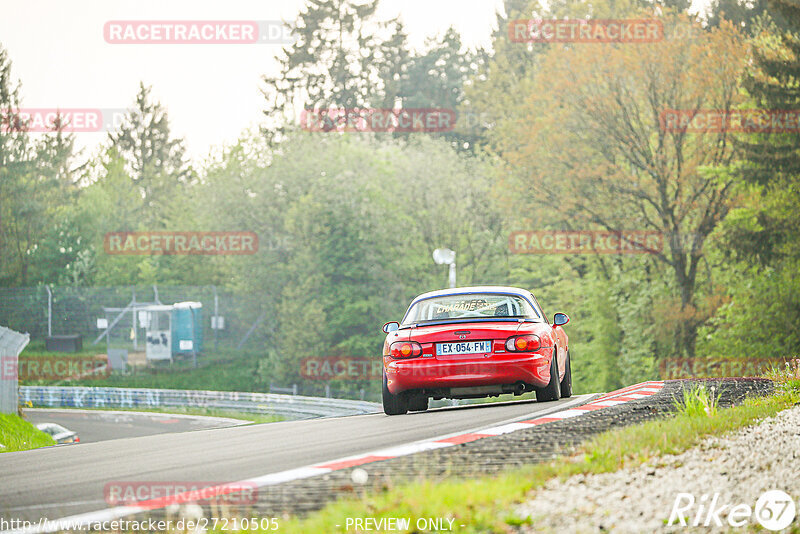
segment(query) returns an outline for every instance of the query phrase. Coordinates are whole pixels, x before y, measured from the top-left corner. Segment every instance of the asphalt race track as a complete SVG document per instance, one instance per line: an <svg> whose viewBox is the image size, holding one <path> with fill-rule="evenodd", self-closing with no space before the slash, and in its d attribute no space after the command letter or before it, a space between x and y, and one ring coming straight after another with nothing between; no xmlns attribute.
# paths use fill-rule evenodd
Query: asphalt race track
<svg viewBox="0 0 800 534"><path fill-rule="evenodd" d="M539 416L588 401L593 396L586 395L544 403L524 401L443 408L393 417L378 414L254 425L176 433L168 433L0 454L0 518L36 521L43 517L52 520L76 514L96 511L109 507L104 498L104 486L110 482L206 482L210 485L241 480L421 440Z"/></svg>
<svg viewBox="0 0 800 534"><path fill-rule="evenodd" d="M125 438L235 426L247 422L232 419L198 416L140 412L60 409L33 409L29 408L24 410L27 420L34 424L47 422L56 423L77 433L82 443L86 443Z"/></svg>

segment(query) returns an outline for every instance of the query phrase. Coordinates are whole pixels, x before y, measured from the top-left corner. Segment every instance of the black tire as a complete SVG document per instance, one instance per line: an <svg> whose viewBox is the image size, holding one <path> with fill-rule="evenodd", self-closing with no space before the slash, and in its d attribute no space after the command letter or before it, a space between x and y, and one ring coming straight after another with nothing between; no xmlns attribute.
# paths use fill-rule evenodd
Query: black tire
<svg viewBox="0 0 800 534"><path fill-rule="evenodd" d="M429 398L425 395L417 394L409 397L408 402L408 410L411 411L421 412L427 410L429 406Z"/></svg>
<svg viewBox="0 0 800 534"><path fill-rule="evenodd" d="M536 389L536 396L537 402L558 401L560 397L560 385L558 373L557 358L555 350L551 361L550 370L550 380L546 387Z"/></svg>
<svg viewBox="0 0 800 534"><path fill-rule="evenodd" d="M571 360L568 350L566 353L565 374L563 379L560 385L560 398L568 398L572 396L572 389L571 366Z"/></svg>
<svg viewBox="0 0 800 534"><path fill-rule="evenodd" d="M392 394L388 389L386 374L383 375L382 401L384 412L388 415L402 415L407 413L409 408L408 403L408 396L402 392L397 395Z"/></svg>

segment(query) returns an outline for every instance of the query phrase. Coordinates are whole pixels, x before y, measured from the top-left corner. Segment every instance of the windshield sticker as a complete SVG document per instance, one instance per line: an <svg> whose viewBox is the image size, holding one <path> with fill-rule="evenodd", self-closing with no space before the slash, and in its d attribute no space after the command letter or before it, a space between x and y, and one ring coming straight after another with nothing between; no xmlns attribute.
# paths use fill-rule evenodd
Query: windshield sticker
<svg viewBox="0 0 800 534"><path fill-rule="evenodd" d="M484 309L487 307L487 301L484 299L470 299L466 300L462 300L449 304L438 304L435 311L436 314L444 313L448 313L456 311L474 311Z"/></svg>

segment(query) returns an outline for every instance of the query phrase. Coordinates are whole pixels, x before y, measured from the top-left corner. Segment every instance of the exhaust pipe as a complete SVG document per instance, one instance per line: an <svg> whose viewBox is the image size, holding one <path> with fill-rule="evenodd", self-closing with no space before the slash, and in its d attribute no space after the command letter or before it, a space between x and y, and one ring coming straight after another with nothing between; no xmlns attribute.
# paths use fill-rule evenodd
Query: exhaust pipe
<svg viewBox="0 0 800 534"><path fill-rule="evenodd" d="M526 385L525 383L520 381L521 382L517 382L514 386L514 395L521 395L526 392Z"/></svg>

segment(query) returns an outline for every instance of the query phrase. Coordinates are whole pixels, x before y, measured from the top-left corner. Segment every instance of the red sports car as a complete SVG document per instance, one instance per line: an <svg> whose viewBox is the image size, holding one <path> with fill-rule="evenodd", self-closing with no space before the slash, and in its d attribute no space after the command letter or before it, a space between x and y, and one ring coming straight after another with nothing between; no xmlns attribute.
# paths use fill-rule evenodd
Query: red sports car
<svg viewBox="0 0 800 534"><path fill-rule="evenodd" d="M551 326L535 297L528 291L519 288L487 286L457 288L430 292L420 295L412 301L402 321L385 323L383 329L387 334L383 349L383 405L386 415L396 415L427 410L429 399L453 398L457 399L495 396L505 393L518 395L535 390L537 401L550 401L572 396L572 388L568 338L561 326L570 321L566 314L556 313Z"/></svg>

